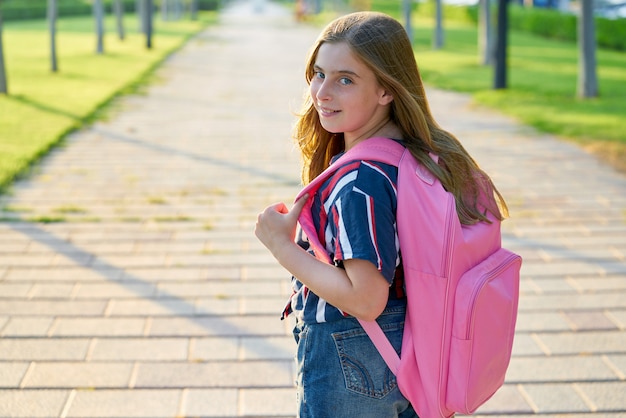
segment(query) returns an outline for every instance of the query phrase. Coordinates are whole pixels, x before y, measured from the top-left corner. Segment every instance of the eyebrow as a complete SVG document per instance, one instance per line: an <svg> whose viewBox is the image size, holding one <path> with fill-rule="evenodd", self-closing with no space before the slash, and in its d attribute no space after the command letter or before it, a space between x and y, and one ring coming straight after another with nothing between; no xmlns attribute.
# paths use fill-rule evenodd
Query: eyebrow
<svg viewBox="0 0 626 418"><path fill-rule="evenodd" d="M353 77L360 78L360 76L356 73L354 71L348 70L339 70L334 72L334 73L339 74L345 74L353 76ZM316 71L325 72L319 65L314 65L313 69Z"/></svg>

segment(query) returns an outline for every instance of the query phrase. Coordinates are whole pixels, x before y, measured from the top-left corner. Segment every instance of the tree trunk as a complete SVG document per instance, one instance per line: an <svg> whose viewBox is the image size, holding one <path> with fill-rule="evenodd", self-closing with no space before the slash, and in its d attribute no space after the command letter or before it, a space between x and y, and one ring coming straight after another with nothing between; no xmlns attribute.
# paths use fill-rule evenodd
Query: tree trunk
<svg viewBox="0 0 626 418"><path fill-rule="evenodd" d="M167 21L178 20L180 17L182 4L180 0L161 0L161 17L163 21Z"/></svg>
<svg viewBox="0 0 626 418"><path fill-rule="evenodd" d="M403 13L405 24L405 29L410 41L413 45L413 33L411 20L412 14L411 0L403 0L402 5Z"/></svg>
<svg viewBox="0 0 626 418"><path fill-rule="evenodd" d="M164 21L169 19L169 0L161 0L161 11L160 9L161 19L164 20Z"/></svg>
<svg viewBox="0 0 626 418"><path fill-rule="evenodd" d="M181 0L176 0L175 3L175 17L174 15L175 20L180 20L182 17L183 16L185 7L183 1Z"/></svg>
<svg viewBox="0 0 626 418"><path fill-rule="evenodd" d="M190 9L191 20L197 20L198 6L198 0L191 0Z"/></svg>
<svg viewBox="0 0 626 418"><path fill-rule="evenodd" d="M577 93L580 98L592 98L598 96L598 86L596 62L596 50L595 27L593 12L593 0L581 0L581 12L578 19L578 39L579 59L578 80Z"/></svg>
<svg viewBox="0 0 626 418"><path fill-rule="evenodd" d="M0 94L8 94L8 87L5 67L4 58L3 44L2 37L2 13L0 8ZM1 0L0 1L0 7L1 5Z"/></svg>
<svg viewBox="0 0 626 418"><path fill-rule="evenodd" d="M314 3L313 8L313 13L316 14L316 15L321 13L322 11L322 0L314 0L313 3Z"/></svg>
<svg viewBox="0 0 626 418"><path fill-rule="evenodd" d="M479 40L478 40L480 60L481 65L492 65L494 56L493 43L493 35L491 15L491 0L479 0Z"/></svg>
<svg viewBox="0 0 626 418"><path fill-rule="evenodd" d="M495 56L494 87L494 89L505 89L507 86L507 52L508 12L508 0L499 0L498 9L497 34Z"/></svg>
<svg viewBox="0 0 626 418"><path fill-rule="evenodd" d="M94 0L93 7L94 16L96 25L96 35L97 41L96 54L104 54L104 17L103 0Z"/></svg>
<svg viewBox="0 0 626 418"><path fill-rule="evenodd" d="M152 19L153 11L153 0L143 0L143 24L145 32L146 38L146 47L151 50L152 46L152 35L153 27L152 23L153 23Z"/></svg>
<svg viewBox="0 0 626 418"><path fill-rule="evenodd" d="M124 21L123 23L124 15L124 5L122 0L115 0L114 5L114 9L116 17L116 23L118 36L120 40L124 40L125 38Z"/></svg>
<svg viewBox="0 0 626 418"><path fill-rule="evenodd" d="M50 41L50 66L51 72L58 72L57 52L56 43L56 30L57 10L58 12L57 4L57 0L48 0L47 9L47 14L49 27Z"/></svg>
<svg viewBox="0 0 626 418"><path fill-rule="evenodd" d="M441 49L444 45L443 22L443 13L442 0L435 0L436 9L435 16L435 26L433 42L433 49Z"/></svg>
<svg viewBox="0 0 626 418"><path fill-rule="evenodd" d="M145 0L136 0L136 13L138 17L139 21L140 34L141 33L146 33L145 24L145 13L144 8L145 4Z"/></svg>

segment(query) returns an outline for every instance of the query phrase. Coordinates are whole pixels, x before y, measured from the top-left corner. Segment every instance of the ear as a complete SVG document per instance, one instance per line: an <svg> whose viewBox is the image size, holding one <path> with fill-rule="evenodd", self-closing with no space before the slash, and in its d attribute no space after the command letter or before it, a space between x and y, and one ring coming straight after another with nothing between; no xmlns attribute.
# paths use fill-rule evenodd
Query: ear
<svg viewBox="0 0 626 418"><path fill-rule="evenodd" d="M394 99L392 95L387 91L386 90L382 90L382 94L379 97L379 104L384 106L390 104Z"/></svg>

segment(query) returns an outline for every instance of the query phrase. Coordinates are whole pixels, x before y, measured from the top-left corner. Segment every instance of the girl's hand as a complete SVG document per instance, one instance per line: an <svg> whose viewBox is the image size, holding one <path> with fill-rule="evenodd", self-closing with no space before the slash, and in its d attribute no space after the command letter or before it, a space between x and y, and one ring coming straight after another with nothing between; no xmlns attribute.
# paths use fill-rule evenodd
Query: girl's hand
<svg viewBox="0 0 626 418"><path fill-rule="evenodd" d="M305 195L296 202L290 211L284 203L277 203L266 208L258 217L255 229L255 235L272 253L277 258L278 252L287 245L294 243L297 221L301 211L309 196Z"/></svg>
<svg viewBox="0 0 626 418"><path fill-rule="evenodd" d="M294 242L298 217L309 197L305 195L295 203L290 211L284 203L275 204L265 209L258 217L255 233L259 240L267 247L282 266L317 295L343 311L362 319L373 320L380 315L386 305L389 293L389 284L374 264L366 260L352 259L344 261L345 270L313 257Z"/></svg>

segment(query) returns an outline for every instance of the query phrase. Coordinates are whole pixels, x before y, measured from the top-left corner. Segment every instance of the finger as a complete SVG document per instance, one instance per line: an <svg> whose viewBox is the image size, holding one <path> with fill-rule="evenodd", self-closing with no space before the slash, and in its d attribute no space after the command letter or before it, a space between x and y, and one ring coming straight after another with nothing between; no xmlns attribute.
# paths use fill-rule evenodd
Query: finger
<svg viewBox="0 0 626 418"><path fill-rule="evenodd" d="M291 209L292 214L297 217L299 216L304 206L308 200L309 196L310 195L306 194L299 199L295 202Z"/></svg>

